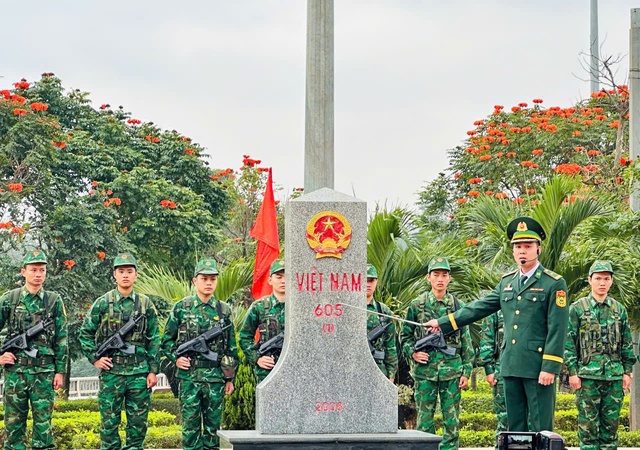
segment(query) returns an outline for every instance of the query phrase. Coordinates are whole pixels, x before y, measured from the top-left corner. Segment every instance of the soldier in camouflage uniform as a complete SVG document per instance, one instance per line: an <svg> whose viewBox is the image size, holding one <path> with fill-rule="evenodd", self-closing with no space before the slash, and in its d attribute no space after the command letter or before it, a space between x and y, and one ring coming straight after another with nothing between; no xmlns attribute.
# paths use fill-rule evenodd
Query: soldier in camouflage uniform
<svg viewBox="0 0 640 450"><path fill-rule="evenodd" d="M504 339L504 323L502 311L498 311L484 319L481 338L479 345L478 365L484 367L487 382L492 386L493 400L493 404L497 419L496 437L502 431L508 431L508 426L504 388L504 383L500 373L500 355Z"/></svg>
<svg viewBox="0 0 640 450"><path fill-rule="evenodd" d="M273 289L272 294L253 303L246 314L239 338L239 344L247 359L254 368L258 384L270 373L276 363L278 355L271 355L258 356L258 350L261 345L285 331L285 268L283 259L277 259L271 264L268 282ZM259 331L259 337L255 333Z"/></svg>
<svg viewBox="0 0 640 450"><path fill-rule="evenodd" d="M142 450L147 430L147 419L150 406L151 388L157 384L159 337L157 311L149 298L134 291L134 283L137 277L137 261L130 253L121 253L114 260L114 276L117 288L96 299L79 333L79 340L84 355L100 372L100 388L98 394L98 401L101 420L100 436L101 440L101 450ZM132 346L127 354L122 350L116 350L108 356L96 357L96 351L101 344L116 333L131 319L139 317L139 321L131 333L124 337L125 343ZM118 431L121 420L123 401L126 414L126 443L123 448Z"/></svg>
<svg viewBox="0 0 640 450"><path fill-rule="evenodd" d="M196 295L187 297L177 302L174 306L167 322L162 340L162 350L167 357L176 363L179 382L179 394L182 422L182 445L185 450L206 450L219 449L219 439L216 433L220 425L224 395L229 395L234 391L233 374L220 365L223 357L231 358L234 365L238 358L230 306L224 302L215 299L214 294L218 279L218 271L214 259L203 259L196 264L193 280L196 290ZM211 361L196 354L190 357L182 356L176 359L176 351L179 345L197 337L217 325L228 328L217 338L208 343L210 351L217 353L218 361Z"/></svg>
<svg viewBox="0 0 640 450"><path fill-rule="evenodd" d="M619 417L624 395L624 390L630 387L632 379L632 369L636 360L633 350L632 338L626 308L607 294L613 282L613 268L609 261L598 260L594 262L589 271L590 295L574 302L569 309L569 328L565 348L565 358L570 377L570 386L576 390L576 400L578 411L578 434L581 450L595 450L616 449L618 444L618 432Z"/></svg>
<svg viewBox="0 0 640 450"><path fill-rule="evenodd" d="M45 254L39 250L27 252L24 258L21 273L25 280L24 286L5 293L0 299L0 331L7 325L7 333L9 338L22 333L43 321L49 320L53 322L28 343L33 351L17 350L12 352L8 351L0 355L0 364L4 365L4 420L6 436L4 443L4 449L19 450L26 450L26 423L30 403L33 420L32 449L54 449L54 443L51 424L54 401L54 390L62 388L68 360L67 319L63 301L57 293L43 290L43 286L46 276L47 260Z"/></svg>
<svg viewBox="0 0 640 450"><path fill-rule="evenodd" d="M426 335L425 328L404 322L402 327L401 338L403 355L411 360L411 374L415 382L414 389L417 408L417 429L431 433L435 433L434 417L438 395L443 416L443 439L440 444L440 450L450 450L457 449L459 444L458 420L461 396L461 390L467 387L475 354L467 327L448 334L445 338L448 345L456 349L456 355L447 355L439 351L415 352L414 347L416 341ZM446 290L451 279L449 262L445 257L433 258L429 265L427 279L431 285L431 291L423 294L411 302L405 319L415 322L423 323L430 319L453 313L464 304Z"/></svg>
<svg viewBox="0 0 640 450"><path fill-rule="evenodd" d="M371 264L367 264L367 288L366 292L367 310L372 312L368 314L367 323L367 331L368 333L380 326L386 328L383 334L377 338L374 342L370 342L373 346L375 350L373 354L377 365L389 380L393 382L398 369L398 361L395 337L395 325L390 318L378 315L377 313L392 315L391 310L383 303L377 301L373 298L377 286L378 278L377 269Z"/></svg>

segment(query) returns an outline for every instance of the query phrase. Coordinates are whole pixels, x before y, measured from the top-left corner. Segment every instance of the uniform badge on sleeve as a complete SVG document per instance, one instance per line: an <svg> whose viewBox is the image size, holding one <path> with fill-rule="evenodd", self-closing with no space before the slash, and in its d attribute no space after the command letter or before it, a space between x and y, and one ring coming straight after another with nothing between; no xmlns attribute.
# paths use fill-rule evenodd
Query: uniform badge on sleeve
<svg viewBox="0 0 640 450"><path fill-rule="evenodd" d="M557 291L556 292L556 305L561 308L566 307L566 292L563 290L559 290Z"/></svg>

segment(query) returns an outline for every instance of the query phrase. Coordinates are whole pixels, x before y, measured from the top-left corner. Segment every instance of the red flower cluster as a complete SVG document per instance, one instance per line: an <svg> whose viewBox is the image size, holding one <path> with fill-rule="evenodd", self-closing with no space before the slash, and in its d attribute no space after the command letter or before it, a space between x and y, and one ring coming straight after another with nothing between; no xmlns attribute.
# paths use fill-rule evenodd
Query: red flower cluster
<svg viewBox="0 0 640 450"><path fill-rule="evenodd" d="M620 164L623 166L627 166L632 164L633 160L629 160L625 158L621 158L620 160Z"/></svg>
<svg viewBox="0 0 640 450"><path fill-rule="evenodd" d="M30 83L27 82L26 79L22 78L21 81L14 83L14 86L18 89L26 90L27 89L30 87Z"/></svg>
<svg viewBox="0 0 640 450"><path fill-rule="evenodd" d="M7 186L9 190L17 192L21 192L23 189L23 185L19 183L12 183Z"/></svg>
<svg viewBox="0 0 640 450"><path fill-rule="evenodd" d="M457 201L458 204L460 205L464 204L469 200L466 198L458 198Z"/></svg>
<svg viewBox="0 0 640 450"><path fill-rule="evenodd" d="M164 208L175 209L177 208L177 205L174 201L164 199L160 201L161 206Z"/></svg>
<svg viewBox="0 0 640 450"><path fill-rule="evenodd" d="M479 177L474 177L469 180L469 184L478 184L482 182L482 179Z"/></svg>
<svg viewBox="0 0 640 450"><path fill-rule="evenodd" d="M587 151L588 156L592 157L600 155L602 153L599 151L594 149Z"/></svg>
<svg viewBox="0 0 640 450"><path fill-rule="evenodd" d="M479 159L481 161L487 161L491 159L491 155L481 155Z"/></svg>
<svg viewBox="0 0 640 450"><path fill-rule="evenodd" d="M188 137L184 137L182 138L183 142L191 142L192 139Z"/></svg>
<svg viewBox="0 0 640 450"><path fill-rule="evenodd" d="M11 233L16 234L22 234L26 231L23 228L15 226L16 227L11 228Z"/></svg>
<svg viewBox="0 0 640 450"><path fill-rule="evenodd" d="M105 207L107 207L114 204L118 206L121 205L121 199L116 197L109 199L103 203Z"/></svg>
<svg viewBox="0 0 640 450"><path fill-rule="evenodd" d="M67 146L66 142L60 141L54 141L53 140L52 145L61 149L67 148L65 147Z"/></svg>
<svg viewBox="0 0 640 450"><path fill-rule="evenodd" d="M250 158L250 155L243 155L243 165L249 167L253 167L260 164L261 162L261 160L257 160L253 159Z"/></svg>
<svg viewBox="0 0 640 450"><path fill-rule="evenodd" d="M17 108L13 110L13 114L19 116L23 116L27 114L27 110L19 108Z"/></svg>
<svg viewBox="0 0 640 450"><path fill-rule="evenodd" d="M512 201L517 204L519 204L523 203L524 200L522 198L518 197L517 197L512 200Z"/></svg>
<svg viewBox="0 0 640 450"><path fill-rule="evenodd" d="M219 171L211 175L210 174L210 178L214 180L218 180L219 178L224 177L229 175L232 180L234 177L233 173L233 169L229 168L227 168L227 169Z"/></svg>
<svg viewBox="0 0 640 450"><path fill-rule="evenodd" d="M63 263L68 270L71 270L73 266L77 265L76 264L74 260L65 260Z"/></svg>
<svg viewBox="0 0 640 450"><path fill-rule="evenodd" d="M47 104L40 102L35 102L30 105L30 106L32 110L37 111L47 111L49 106Z"/></svg>
<svg viewBox="0 0 640 450"><path fill-rule="evenodd" d="M10 229L14 226L12 222L10 221L6 222L4 222L0 223L0 229Z"/></svg>
<svg viewBox="0 0 640 450"><path fill-rule="evenodd" d="M160 138L159 137L155 137L150 135L147 135L145 138L145 140L155 143L159 143L160 142Z"/></svg>
<svg viewBox="0 0 640 450"><path fill-rule="evenodd" d="M568 175L573 175L578 173L582 170L581 166L575 163L569 163L565 164L561 164L555 167L554 171L557 173L560 173Z"/></svg>
<svg viewBox="0 0 640 450"><path fill-rule="evenodd" d="M0 90L0 96L2 96L6 99L4 100L9 100L11 97L11 92L8 90Z"/></svg>
<svg viewBox="0 0 640 450"><path fill-rule="evenodd" d="M141 121L139 119L135 119L131 118L127 120L127 123L134 125L136 125L141 124Z"/></svg>
<svg viewBox="0 0 640 450"><path fill-rule="evenodd" d="M543 154L543 149L535 149L532 151L532 155L535 156Z"/></svg>
<svg viewBox="0 0 640 450"><path fill-rule="evenodd" d="M543 100L541 99L534 99L531 101L535 104L539 104L543 103Z"/></svg>
<svg viewBox="0 0 640 450"><path fill-rule="evenodd" d="M102 104L100 107L101 110L104 110L108 108L109 107L111 106L108 104Z"/></svg>
<svg viewBox="0 0 640 450"><path fill-rule="evenodd" d="M186 154L190 155L194 155L195 153L195 151L191 148L186 148L185 151Z"/></svg>
<svg viewBox="0 0 640 450"><path fill-rule="evenodd" d="M106 256L106 253L102 251L98 251L97 250L96 255L99 259L104 260Z"/></svg>
<svg viewBox="0 0 640 450"><path fill-rule="evenodd" d="M457 179L461 177L461 173L456 173L453 175L455 180L456 179Z"/></svg>
<svg viewBox="0 0 640 450"><path fill-rule="evenodd" d="M500 199L505 199L507 198L507 194L503 192L499 192L495 194L495 198Z"/></svg>
<svg viewBox="0 0 640 450"><path fill-rule="evenodd" d="M468 245L477 245L479 241L475 238L473 239L469 239L465 241L465 244Z"/></svg>

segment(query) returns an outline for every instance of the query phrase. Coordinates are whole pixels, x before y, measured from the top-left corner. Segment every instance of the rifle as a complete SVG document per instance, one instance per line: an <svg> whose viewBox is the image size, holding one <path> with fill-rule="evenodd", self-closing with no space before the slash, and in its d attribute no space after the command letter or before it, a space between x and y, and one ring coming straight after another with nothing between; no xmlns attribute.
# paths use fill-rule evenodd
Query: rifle
<svg viewBox="0 0 640 450"><path fill-rule="evenodd" d="M387 329L391 324L391 322L388 322L384 324L381 323L374 328L368 332L367 337L369 344L369 348L374 359L377 360L384 360L385 356L385 351L381 350L381 351L375 349L374 342L385 333Z"/></svg>
<svg viewBox="0 0 640 450"><path fill-rule="evenodd" d="M207 344L221 336L223 332L229 328L232 324L222 327L218 324L196 337L180 345L176 351L176 358L193 355L197 353L206 359L211 361L218 362L218 353L210 350Z"/></svg>
<svg viewBox="0 0 640 450"><path fill-rule="evenodd" d="M452 356L456 355L456 349L448 345L447 345L442 332L438 332L434 333L431 333L420 339L415 343L414 348L414 352L427 352L433 350L438 350L448 355Z"/></svg>
<svg viewBox="0 0 640 450"><path fill-rule="evenodd" d="M124 325L105 341L100 345L95 354L96 359L99 359L105 356L111 356L115 350L119 350L126 354L135 354L135 346L131 344L127 344L125 341L126 337L131 333L139 321L146 317L137 310Z"/></svg>
<svg viewBox="0 0 640 450"><path fill-rule="evenodd" d="M258 357L267 356L271 356L278 357L283 347L284 339L284 332L281 333L273 337L265 342L261 344L258 350Z"/></svg>
<svg viewBox="0 0 640 450"><path fill-rule="evenodd" d="M7 339L0 349L0 354L4 354L6 352L14 353L21 350L25 352L29 357L34 358L37 356L38 350L30 347L29 343L49 326L53 323L53 319L49 317L43 321L38 322L37 324L31 327L23 333L17 335Z"/></svg>

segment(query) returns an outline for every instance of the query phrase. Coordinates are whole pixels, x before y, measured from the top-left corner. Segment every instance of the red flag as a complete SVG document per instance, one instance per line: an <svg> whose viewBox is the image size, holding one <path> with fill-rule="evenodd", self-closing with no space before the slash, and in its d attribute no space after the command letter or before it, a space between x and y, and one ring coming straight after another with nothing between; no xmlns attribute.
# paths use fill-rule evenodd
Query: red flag
<svg viewBox="0 0 640 450"><path fill-rule="evenodd" d="M276 211L272 183L272 171L270 167L264 197L264 199L258 214L256 221L249 234L258 240L257 247L252 289L252 294L255 300L271 294L272 288L268 284L269 271L271 263L278 258L280 254L279 239L276 217Z"/></svg>

